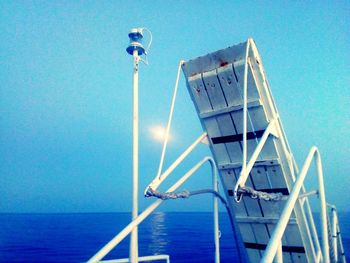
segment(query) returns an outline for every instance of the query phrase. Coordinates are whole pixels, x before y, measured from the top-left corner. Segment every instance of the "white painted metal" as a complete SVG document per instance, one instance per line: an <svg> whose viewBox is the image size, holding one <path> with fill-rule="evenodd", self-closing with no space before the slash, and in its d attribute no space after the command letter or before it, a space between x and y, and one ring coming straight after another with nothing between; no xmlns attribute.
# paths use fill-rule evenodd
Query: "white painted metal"
<svg viewBox="0 0 350 263"><path fill-rule="evenodd" d="M248 66L248 59L250 44L250 39L248 39L246 47L246 52L244 64L244 77L243 98L243 144L242 169L237 183L239 187L241 182L240 179L242 175L246 178L245 179L242 186L244 186L247 176L246 170L247 162L247 92ZM236 201L240 201L240 199L237 194L237 190L235 186L234 196Z"/></svg>
<svg viewBox="0 0 350 263"><path fill-rule="evenodd" d="M261 261L265 263L272 262L277 250L282 237L294 208L295 204L298 199L298 196L301 189L311 163L314 158L316 163L319 187L319 193L321 212L321 221L322 243L322 248L323 262L327 263L330 261L329 256L329 249L327 227L326 206L324 186L323 178L322 165L320 155L316 147L312 147L305 161L302 169L293 187L293 189L281 215L280 219L271 238Z"/></svg>
<svg viewBox="0 0 350 263"><path fill-rule="evenodd" d="M170 175L181 162L185 160L185 159L195 148L198 144L199 144L206 138L207 134L205 131L204 133L199 136L180 156L174 161L164 173L159 176L156 176L149 186L145 189L145 196L147 196L147 192L148 188L153 188L151 189L156 190L161 183Z"/></svg>
<svg viewBox="0 0 350 263"><path fill-rule="evenodd" d="M339 224L338 223L337 230L338 236L339 250L341 258L341 262L344 263L346 263L346 259L343 245L341 235Z"/></svg>
<svg viewBox="0 0 350 263"><path fill-rule="evenodd" d="M329 222L331 226L332 244L333 249L335 258L335 262L339 262L346 263L346 259L343 246L341 235L338 218L337 211L336 207L333 205L327 203L327 208L328 206L331 210L332 220L333 221Z"/></svg>
<svg viewBox="0 0 350 263"><path fill-rule="evenodd" d="M282 248L282 242L279 242L277 251L274 261L276 263L283 263L283 259Z"/></svg>
<svg viewBox="0 0 350 263"><path fill-rule="evenodd" d="M274 187L277 185L282 186L287 183L287 187L291 189L294 182L294 167L287 163L294 163L290 149L280 120L278 116L277 110L274 104L270 90L263 70L261 59L254 43L251 45L252 49L252 53L250 57L249 63L252 69L264 108L268 119L277 119L278 121L277 130L279 138L277 143L275 145L279 158L281 158L281 167L280 172L274 172L275 168L269 167L267 168L269 176L269 180ZM314 262L315 256L314 249L311 240L309 228L305 218L304 212L299 203L298 203L294 211L295 215L298 219L298 228L287 226L285 237L285 244L296 245L302 244L305 248L305 256L297 253L291 253L294 262L298 262L299 260L304 261ZM301 244L300 235L303 239ZM276 174L276 176L271 176L271 174ZM284 205L282 202L280 208ZM306 254L307 260L305 257Z"/></svg>
<svg viewBox="0 0 350 263"><path fill-rule="evenodd" d="M133 72L133 175L132 180L133 184L132 199L132 221L138 216L138 153L138 141L139 137L138 132L139 134L138 121L138 77L139 59L140 61L137 48L133 52L134 63ZM131 234L130 243L130 259L131 263L137 263L138 253L138 229L134 228Z"/></svg>
<svg viewBox="0 0 350 263"><path fill-rule="evenodd" d="M213 214L214 230L214 234L215 254L215 263L220 263L220 250L219 231L219 217L218 198L214 196L213 197ZM216 193L219 191L217 174L217 170L215 166L215 162L213 159L212 166L212 175L213 175L212 179L213 189Z"/></svg>
<svg viewBox="0 0 350 263"><path fill-rule="evenodd" d="M164 200L158 199L148 207L131 222L120 232L102 248L90 259L86 262L91 263L95 263L100 261L129 234L142 222L158 207L161 205ZM209 162L211 166L213 172L213 177L216 177L216 165L214 159L210 157L205 157L199 162L194 166L182 177L171 187L166 192L171 192L175 191L195 173L204 163ZM218 228L216 228L215 240L217 239L216 236L218 236ZM216 243L215 246L219 247L219 243ZM218 213L218 210L215 211Z"/></svg>
<svg viewBox="0 0 350 263"><path fill-rule="evenodd" d="M171 126L174 109L176 98L178 87L180 76L181 67L184 62L182 59L179 63L178 68L176 80L173 93L170 109L168 119L168 121L165 133L164 139L159 166L157 174L157 176L160 180L160 177L162 170L165 154L169 137L170 128Z"/></svg>
<svg viewBox="0 0 350 263"><path fill-rule="evenodd" d="M335 262L338 262L338 258L337 239L337 223L338 225L337 219L337 215L335 209L332 209L332 240L335 259Z"/></svg>
<svg viewBox="0 0 350 263"><path fill-rule="evenodd" d="M266 142L269 135L272 134L276 137L275 124L275 120L272 120L269 124L265 131L256 148L252 156L251 157L247 166L243 168L243 167L237 182L234 190L235 194L235 197L237 201L237 194L239 187L243 187L244 186L253 167L256 162L259 155Z"/></svg>
<svg viewBox="0 0 350 263"><path fill-rule="evenodd" d="M170 263L170 259L169 255L154 255L152 256L148 256L138 257L138 261L141 262L150 261L154 261L165 260L166 263ZM105 260L99 262L104 263L129 263L130 261L130 259L129 258L125 258L123 259Z"/></svg>

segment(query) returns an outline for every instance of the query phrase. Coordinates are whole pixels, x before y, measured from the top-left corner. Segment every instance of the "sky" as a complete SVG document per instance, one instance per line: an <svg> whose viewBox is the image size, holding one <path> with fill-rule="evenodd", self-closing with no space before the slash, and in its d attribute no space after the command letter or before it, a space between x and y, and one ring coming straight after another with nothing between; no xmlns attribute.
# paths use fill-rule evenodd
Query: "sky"
<svg viewBox="0 0 350 263"><path fill-rule="evenodd" d="M149 65L141 64L139 80L140 96L140 210L153 201L142 197L143 190L156 175L161 151L161 143L153 138L150 129L166 124L178 63L182 59L188 60L245 41L249 36L254 39L260 52L267 75L291 148L300 168L312 145L318 145L322 155L327 199L342 211L349 211L350 187L349 172L350 88L349 66L350 56L350 1L161 1L0 1L0 212L40 212L118 212L131 210L132 148L132 57L124 51L128 45L128 31L134 27L146 27L153 33L153 41L148 57ZM203 132L182 76L175 108L173 128L165 163L165 168L194 140ZM211 198L206 196L168 202L161 208L167 211L211 211ZM200 145L160 189L164 190L209 152L206 145ZM211 187L210 168L206 165L180 189L196 190ZM314 189L317 181L311 173L306 183L309 189ZM145 34L145 44L150 38Z"/></svg>

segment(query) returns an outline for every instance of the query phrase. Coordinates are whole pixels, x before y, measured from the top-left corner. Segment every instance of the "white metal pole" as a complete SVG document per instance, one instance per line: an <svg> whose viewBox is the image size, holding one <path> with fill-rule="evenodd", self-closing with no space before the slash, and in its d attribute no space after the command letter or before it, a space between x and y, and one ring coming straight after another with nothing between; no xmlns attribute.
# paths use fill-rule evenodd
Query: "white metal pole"
<svg viewBox="0 0 350 263"><path fill-rule="evenodd" d="M316 166L319 185L319 195L321 210L321 225L322 241L323 259L326 263L330 262L329 251L328 231L327 222L327 206L326 204L325 193L323 175L321 157L316 147L313 148L315 148L316 158Z"/></svg>
<svg viewBox="0 0 350 263"><path fill-rule="evenodd" d="M337 231L337 223L338 225L337 218L337 214L335 209L332 209L332 237L333 249L336 263L337 261L338 263L338 253L337 242L338 238Z"/></svg>
<svg viewBox="0 0 350 263"><path fill-rule="evenodd" d="M176 98L178 88L179 78L180 80L181 67L184 63L185 62L184 60L180 60L178 67L177 75L172 98L171 105L168 118L168 122L166 128L164 140L162 150L161 157L157 174L157 176L160 180L160 178L163 166L164 159L168 141L169 137L169 133L172 121L172 117L173 115Z"/></svg>
<svg viewBox="0 0 350 263"><path fill-rule="evenodd" d="M250 44L250 39L248 39L247 42L245 58L244 72L243 89L243 150L242 167L239 179L240 178L246 174L247 158L247 90L248 70L248 60ZM236 202L239 202L241 197L238 194L238 188L242 186L244 186L244 184L236 184L236 188L234 193L234 197Z"/></svg>
<svg viewBox="0 0 350 263"><path fill-rule="evenodd" d="M246 170L247 154L247 91L248 71L248 58L249 52L250 40L248 39L247 43L245 61L243 90L243 101L244 105L243 110L243 157L242 170L242 174L245 174Z"/></svg>
<svg viewBox="0 0 350 263"><path fill-rule="evenodd" d="M218 203L218 199L214 194L213 198L213 202L214 230L215 253L215 263L220 263L220 250L219 231L219 222ZM218 192L218 186L217 171L214 162L211 162L212 170L213 191Z"/></svg>
<svg viewBox="0 0 350 263"><path fill-rule="evenodd" d="M133 52L134 63L133 68L133 175L132 180L133 184L132 205L132 220L136 219L138 215L138 74L139 58L138 51L136 48ZM136 227L131 231L130 246L130 263L138 263L138 228Z"/></svg>

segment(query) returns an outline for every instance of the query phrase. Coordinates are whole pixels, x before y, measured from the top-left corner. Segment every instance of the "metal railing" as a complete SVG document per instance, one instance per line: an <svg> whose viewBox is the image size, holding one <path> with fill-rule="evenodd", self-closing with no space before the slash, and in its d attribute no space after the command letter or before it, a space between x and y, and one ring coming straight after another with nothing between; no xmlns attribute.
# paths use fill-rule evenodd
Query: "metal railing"
<svg viewBox="0 0 350 263"><path fill-rule="evenodd" d="M339 262L346 263L346 259L343 245L342 240L340 228L338 218L337 210L335 206L327 203L327 208L328 206L331 210L331 215L332 215L331 219L329 223L330 225L331 235L333 254L334 258L332 259L336 262ZM340 254L340 259L339 257Z"/></svg>
<svg viewBox="0 0 350 263"><path fill-rule="evenodd" d="M299 175L296 180L293 188L283 210L279 220L267 246L261 261L265 263L272 262L275 257L277 262L283 262L282 255L282 237L287 226L289 220L292 213L297 200L302 189L303 183L311 164L312 160L315 158L318 180L318 193L320 201L321 213L321 224L322 246L322 253L320 258L320 253L317 252L317 256L318 260L326 263L330 262L329 251L329 247L327 225L327 209L325 195L323 176L322 166L320 154L316 147L312 147L306 159Z"/></svg>
<svg viewBox="0 0 350 263"><path fill-rule="evenodd" d="M157 208L162 204L164 200L158 199L147 208L132 221L118 234L111 240L92 257L88 261L89 263L98 262L100 261L114 248L127 236L141 223ZM195 165L172 186L166 192L171 192L175 191L195 173L204 163L209 162L211 165L213 180L213 190L217 191L218 180L217 175L215 162L211 157L207 156ZM215 262L220 262L219 249L219 240L218 217L218 200L214 195L213 199L214 217L214 229L215 255ZM172 169L174 169L182 162L180 162Z"/></svg>

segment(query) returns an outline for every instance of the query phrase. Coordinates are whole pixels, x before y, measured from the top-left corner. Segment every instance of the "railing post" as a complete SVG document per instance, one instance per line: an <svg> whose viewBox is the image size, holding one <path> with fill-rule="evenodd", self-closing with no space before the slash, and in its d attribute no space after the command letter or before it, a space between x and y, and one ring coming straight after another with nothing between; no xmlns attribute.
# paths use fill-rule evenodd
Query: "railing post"
<svg viewBox="0 0 350 263"><path fill-rule="evenodd" d="M338 263L338 249L337 244L338 238L337 229L337 225L338 223L336 210L332 208L332 237L333 249L336 263L337 261Z"/></svg>
<svg viewBox="0 0 350 263"><path fill-rule="evenodd" d="M294 184L293 188L286 203L278 222L267 246L261 262L267 263L272 261L275 255L278 248L279 243L281 240L296 202L312 160L315 156L316 167L318 176L319 190L319 194L321 209L322 238L322 245L323 259L325 263L329 263L329 249L327 229L326 204L323 177L322 169L322 165L319 153L317 147L312 147L306 159L298 177Z"/></svg>
<svg viewBox="0 0 350 263"><path fill-rule="evenodd" d="M322 244L323 256L324 262L328 263L330 261L329 254L329 243L328 239L327 222L327 209L325 195L324 182L323 177L322 164L320 154L315 146L314 148L313 146L314 152L316 155L316 166L318 178L319 186L319 195L321 210L321 224Z"/></svg>
<svg viewBox="0 0 350 263"><path fill-rule="evenodd" d="M220 261L220 250L219 231L219 220L218 205L218 201L217 197L213 194L213 210L214 232L215 252L215 263L219 263ZM218 193L218 188L217 171L215 165L215 163L210 159L211 168L212 170L212 174L213 190Z"/></svg>
<svg viewBox="0 0 350 263"><path fill-rule="evenodd" d="M244 73L243 94L243 152L242 169L240 175L240 176L246 174L247 158L247 116L247 94L248 64L248 60L250 44L250 39L248 39L246 48ZM239 196L237 191L235 191L234 194L235 199L238 203L240 201L241 197Z"/></svg>

